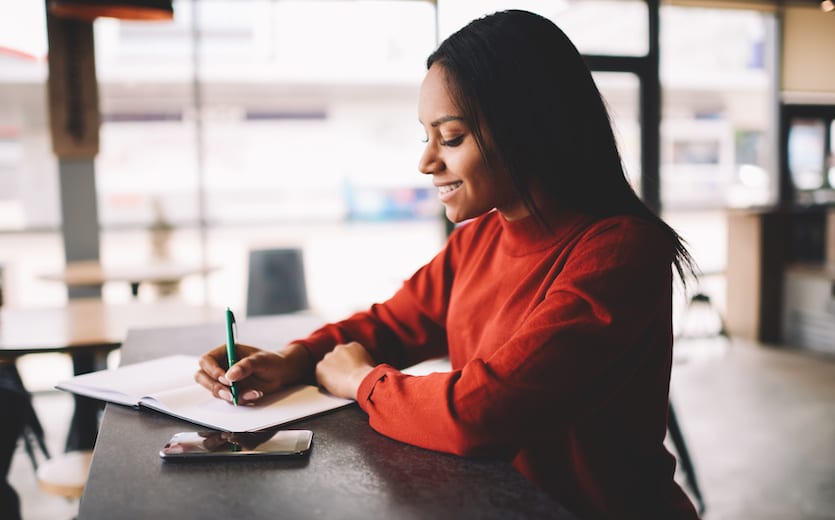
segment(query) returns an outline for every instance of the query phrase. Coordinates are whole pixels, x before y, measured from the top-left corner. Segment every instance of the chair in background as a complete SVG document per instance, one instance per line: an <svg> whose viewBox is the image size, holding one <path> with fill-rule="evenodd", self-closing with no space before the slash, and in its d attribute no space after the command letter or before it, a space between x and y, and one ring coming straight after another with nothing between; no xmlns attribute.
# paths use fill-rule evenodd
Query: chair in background
<svg viewBox="0 0 835 520"><path fill-rule="evenodd" d="M5 388L14 395L14 399L19 399L22 406L22 429L20 437L24 444L24 448L32 463L34 470L38 469L38 461L37 448L41 453L43 458L47 459L51 456L45 442L44 431L32 403L32 396L24 386L14 361L6 363L0 363L0 387Z"/></svg>
<svg viewBox="0 0 835 520"><path fill-rule="evenodd" d="M308 304L303 263L303 255L301 249L269 249L251 250L249 254L249 266L247 296L247 317L295 312L308 309Z"/></svg>
<svg viewBox="0 0 835 520"><path fill-rule="evenodd" d="M700 515L704 515L706 508L706 504L696 476L695 468L690 455L672 403L670 401L668 412L668 431L671 440L676 451L681 468L684 473L685 483L689 488L696 502L696 506Z"/></svg>

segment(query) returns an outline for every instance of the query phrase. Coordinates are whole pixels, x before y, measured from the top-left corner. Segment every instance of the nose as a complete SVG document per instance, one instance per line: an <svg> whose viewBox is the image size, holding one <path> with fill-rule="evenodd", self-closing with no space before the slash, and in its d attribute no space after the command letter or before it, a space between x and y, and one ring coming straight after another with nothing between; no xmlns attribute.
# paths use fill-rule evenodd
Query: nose
<svg viewBox="0 0 835 520"><path fill-rule="evenodd" d="M444 164L437 152L437 145L430 141L426 145L423 153L419 161L418 168L419 171L424 174L434 174L444 170Z"/></svg>

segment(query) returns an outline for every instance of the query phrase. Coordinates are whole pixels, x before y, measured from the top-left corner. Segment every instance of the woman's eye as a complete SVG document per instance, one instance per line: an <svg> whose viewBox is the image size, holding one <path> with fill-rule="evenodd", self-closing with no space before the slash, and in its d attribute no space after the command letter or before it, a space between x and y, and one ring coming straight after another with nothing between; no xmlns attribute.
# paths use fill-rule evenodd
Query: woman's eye
<svg viewBox="0 0 835 520"><path fill-rule="evenodd" d="M443 146L447 146L454 147L459 145L463 142L464 138L464 134L459 136L448 140L442 140L441 143Z"/></svg>

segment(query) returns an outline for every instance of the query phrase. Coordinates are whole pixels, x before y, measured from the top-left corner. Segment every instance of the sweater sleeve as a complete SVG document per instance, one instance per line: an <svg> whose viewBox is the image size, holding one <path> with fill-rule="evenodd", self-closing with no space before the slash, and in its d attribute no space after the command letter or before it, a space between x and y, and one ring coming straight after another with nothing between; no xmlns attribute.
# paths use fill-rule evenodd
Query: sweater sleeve
<svg viewBox="0 0 835 520"><path fill-rule="evenodd" d="M389 365L379 365L361 382L357 402L368 413L371 426L384 435L424 448L464 455L513 455L523 443L560 423L569 424L617 392L633 378L647 356L669 356L672 339L670 316L672 277L669 241L650 225L618 224L594 228L579 241L536 309L517 325L515 333L487 358L474 358L457 370L417 377L405 375Z"/></svg>
<svg viewBox="0 0 835 520"><path fill-rule="evenodd" d="M446 246L427 264L421 268L387 301L372 305L369 310L357 313L342 321L325 325L306 338L294 341L306 347L311 354L315 363L335 346L353 341L360 342L377 362L402 368L427 359L447 355L446 318L456 256L460 246L454 245L462 239L457 229L449 238Z"/></svg>

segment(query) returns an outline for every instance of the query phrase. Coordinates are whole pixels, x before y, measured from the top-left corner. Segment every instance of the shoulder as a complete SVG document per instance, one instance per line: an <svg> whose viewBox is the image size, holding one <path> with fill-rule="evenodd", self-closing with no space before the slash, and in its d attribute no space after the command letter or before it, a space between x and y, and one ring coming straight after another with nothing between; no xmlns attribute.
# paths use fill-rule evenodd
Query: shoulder
<svg viewBox="0 0 835 520"><path fill-rule="evenodd" d="M614 216L596 220L582 231L568 260L582 263L587 268L610 268L616 266L628 266L641 271L646 269L653 270L671 265L675 254L672 238L667 230L657 223L643 218L632 216Z"/></svg>
<svg viewBox="0 0 835 520"><path fill-rule="evenodd" d="M583 238L587 240L609 240L622 243L627 241L640 245L656 245L660 247L671 247L670 235L658 224L644 218L628 215L620 215L599 219L590 224L583 234Z"/></svg>

